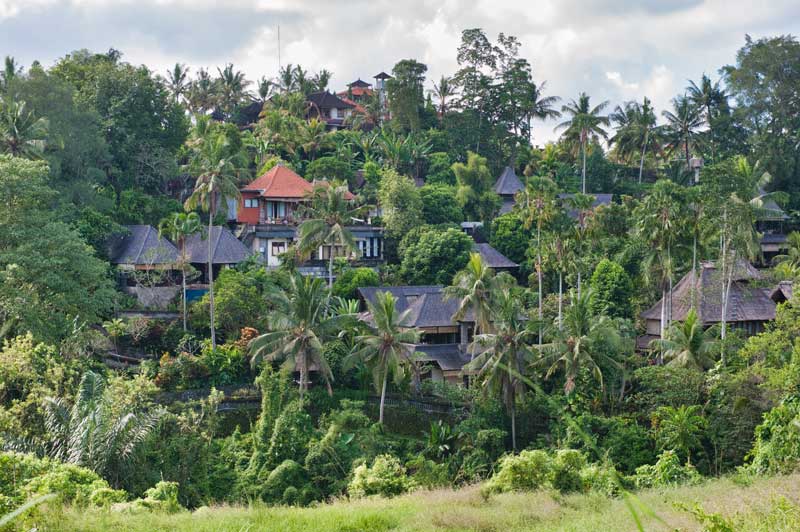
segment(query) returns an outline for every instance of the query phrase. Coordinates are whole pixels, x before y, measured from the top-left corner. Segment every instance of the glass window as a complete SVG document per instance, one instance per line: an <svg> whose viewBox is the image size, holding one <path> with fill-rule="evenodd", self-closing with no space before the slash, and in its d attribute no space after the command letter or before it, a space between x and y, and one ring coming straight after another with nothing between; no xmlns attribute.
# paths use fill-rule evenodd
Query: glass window
<svg viewBox="0 0 800 532"><path fill-rule="evenodd" d="M245 199L244 202L244 207L247 208L257 208L258 206L258 200L256 199Z"/></svg>

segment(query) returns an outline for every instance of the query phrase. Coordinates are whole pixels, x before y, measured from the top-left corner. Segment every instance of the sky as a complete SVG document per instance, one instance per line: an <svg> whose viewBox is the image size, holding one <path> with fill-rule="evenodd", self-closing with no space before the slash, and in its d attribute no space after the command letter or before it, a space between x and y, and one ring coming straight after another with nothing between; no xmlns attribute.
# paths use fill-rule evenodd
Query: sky
<svg viewBox="0 0 800 532"><path fill-rule="evenodd" d="M531 62L536 83L547 82L546 94L570 100L585 90L595 103L610 100L610 109L625 101L648 96L659 111L669 106L670 98L684 91L688 79L698 80L704 72L716 80L720 66L732 63L747 34L755 38L800 32L800 3L796 0L671 0L460 0L423 1L419 0L228 0L221 2L206 0L0 0L0 55L10 55L26 66L36 59L47 67L70 51L85 48L102 53L112 47L121 51L124 59L163 74L178 61L195 71L200 67L214 69L230 62L253 80L278 74L278 27L280 31L280 64L299 64L312 73L324 68L334 72L330 88L343 91L347 83L359 77L368 81L380 71L389 71L398 60L414 58L428 65L428 87L443 75L452 75L457 68L456 53L462 29L480 27L493 39L501 32L518 37L522 43L521 55ZM534 126L535 145L556 138L553 121Z"/></svg>

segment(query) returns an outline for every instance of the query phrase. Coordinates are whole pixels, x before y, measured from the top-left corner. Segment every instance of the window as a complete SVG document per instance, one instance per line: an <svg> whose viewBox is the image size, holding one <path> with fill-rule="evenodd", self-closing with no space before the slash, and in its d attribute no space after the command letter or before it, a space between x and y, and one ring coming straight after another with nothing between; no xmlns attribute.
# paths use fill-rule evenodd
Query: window
<svg viewBox="0 0 800 532"><path fill-rule="evenodd" d="M271 257L277 257L282 254L286 252L286 242L280 241L273 241L271 244Z"/></svg>
<svg viewBox="0 0 800 532"><path fill-rule="evenodd" d="M286 211L286 204L283 202L276 202L268 201L266 204L266 217L272 219L280 219L285 217Z"/></svg>
<svg viewBox="0 0 800 532"><path fill-rule="evenodd" d="M258 200L254 198L250 199L244 199L244 208L257 208L258 206Z"/></svg>
<svg viewBox="0 0 800 532"><path fill-rule="evenodd" d="M327 245L323 245L321 249L321 259L326 260L330 259L331 253L331 246ZM334 246L334 257L341 257L345 256L344 248L341 246Z"/></svg>

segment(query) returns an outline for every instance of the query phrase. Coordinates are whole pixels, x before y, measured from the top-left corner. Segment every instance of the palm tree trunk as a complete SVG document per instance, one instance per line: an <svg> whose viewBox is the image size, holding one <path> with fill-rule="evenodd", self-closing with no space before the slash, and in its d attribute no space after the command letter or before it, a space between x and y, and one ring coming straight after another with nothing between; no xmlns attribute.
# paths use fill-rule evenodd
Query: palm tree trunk
<svg viewBox="0 0 800 532"><path fill-rule="evenodd" d="M582 193L585 194L586 192L586 140L584 137L582 140L582 160L583 158L582 165Z"/></svg>
<svg viewBox="0 0 800 532"><path fill-rule="evenodd" d="M696 293L696 281L697 259L697 236L696 232L693 236L693 248L692 271L691 300L691 304L693 308L697 308Z"/></svg>
<svg viewBox="0 0 800 532"><path fill-rule="evenodd" d="M210 323L210 331L212 350L216 350L215 319L215 306L213 280L213 260L212 253L213 249L212 244L213 219L215 196L212 194L210 199L211 203L209 209L209 231L207 239L207 263L208 273L207 277L209 285L209 301Z"/></svg>
<svg viewBox="0 0 800 532"><path fill-rule="evenodd" d="M334 244L334 240L332 240L330 246L329 250L328 279L328 286L329 290L332 290L333 276L333 272Z"/></svg>
<svg viewBox="0 0 800 532"><path fill-rule="evenodd" d="M725 310L726 296L726 288L725 283L726 273L727 251L727 206L723 211L723 227L721 237L721 269L720 283L722 288L721 309L721 315L720 319L721 325L721 330L720 337L724 344L726 333L726 314Z"/></svg>
<svg viewBox="0 0 800 532"><path fill-rule="evenodd" d="M686 162L688 171L691 171L690 159L689 144L689 138L690 137L686 136L684 144Z"/></svg>
<svg viewBox="0 0 800 532"><path fill-rule="evenodd" d="M512 395L512 399L510 407L511 426L512 438L512 447L514 452L516 452L517 448L516 435L516 431L515 406L513 397Z"/></svg>
<svg viewBox="0 0 800 532"><path fill-rule="evenodd" d="M581 296L581 274L580 270L578 270L577 275L577 293L579 299Z"/></svg>
<svg viewBox="0 0 800 532"><path fill-rule="evenodd" d="M668 277L668 293L669 297L668 301L667 324L668 328L672 323L672 316L673 294L673 282L672 273L671 252L671 248L668 242L667 247L668 263L667 261L668 269L667 273Z"/></svg>
<svg viewBox="0 0 800 532"><path fill-rule="evenodd" d="M382 426L384 419L384 411L386 391L387 387L388 375L388 364L384 369L380 403L379 414L379 422Z"/></svg>
<svg viewBox="0 0 800 532"><path fill-rule="evenodd" d="M186 332L187 330L187 312L186 289L186 279L185 264L182 268L182 313L183 331Z"/></svg>
<svg viewBox="0 0 800 532"><path fill-rule="evenodd" d="M542 270L541 247L541 224L537 224L537 269L538 291L538 318L539 322L538 343L541 353L542 339L543 306Z"/></svg>
<svg viewBox="0 0 800 532"><path fill-rule="evenodd" d="M563 326L562 314L563 300L563 272L559 269L559 286L558 309L558 326L559 330L562 330Z"/></svg>
<svg viewBox="0 0 800 532"><path fill-rule="evenodd" d="M649 135L649 130L650 129L646 130L644 142L641 153L639 173L638 179L638 183L640 184L642 183L643 169L645 158L646 149L648 141Z"/></svg>

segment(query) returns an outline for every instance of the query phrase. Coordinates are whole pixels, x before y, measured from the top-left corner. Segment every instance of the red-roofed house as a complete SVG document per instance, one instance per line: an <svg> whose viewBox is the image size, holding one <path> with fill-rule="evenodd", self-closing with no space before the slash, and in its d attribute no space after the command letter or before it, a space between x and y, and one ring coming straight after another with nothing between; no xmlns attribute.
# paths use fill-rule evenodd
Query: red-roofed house
<svg viewBox="0 0 800 532"><path fill-rule="evenodd" d="M240 190L242 196L237 211L237 222L245 225L242 238L246 245L263 257L266 265L270 267L278 266L281 261L281 255L287 251L289 246L296 238L297 225L302 221L297 208L308 199L316 183L309 182L285 166L278 165ZM359 220L353 220L353 225L350 229L356 238L360 252L358 260L369 263L382 260L383 242L383 229L365 224ZM309 262L329 260L331 251L330 246L322 246ZM343 251L337 248L333 250L334 256L344 255ZM348 199L352 200L356 197L348 192ZM313 273L313 264L305 269ZM317 184L327 185L327 181L322 181ZM321 267L320 273L325 274L325 268Z"/></svg>

